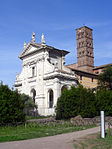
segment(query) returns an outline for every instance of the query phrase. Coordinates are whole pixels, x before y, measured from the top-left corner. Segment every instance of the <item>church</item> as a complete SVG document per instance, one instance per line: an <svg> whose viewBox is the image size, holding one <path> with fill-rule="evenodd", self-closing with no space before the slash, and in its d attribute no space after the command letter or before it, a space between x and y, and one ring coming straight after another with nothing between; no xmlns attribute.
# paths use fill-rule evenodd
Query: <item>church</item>
<svg viewBox="0 0 112 149"><path fill-rule="evenodd" d="M73 84L76 88L78 80L78 79L74 72L69 68L64 65L65 63L65 56L70 52L63 50L57 49L53 47L49 46L45 44L44 35L42 35L41 43L40 44L35 42L35 33L33 33L32 37L32 41L28 43L28 45L27 46L25 42L24 44L24 48L22 52L19 56L19 57L22 61L22 72L18 75L17 73L16 75L15 88L18 89L19 93L24 93L32 97L33 101L38 105L38 113L41 115L54 115L55 113L55 109L58 97L60 96L64 88L70 88Z"/></svg>
<svg viewBox="0 0 112 149"><path fill-rule="evenodd" d="M22 61L22 70L20 74L16 74L15 87L18 91L20 93L24 93L32 97L32 99L38 106L38 113L41 115L54 115L58 97L60 97L61 94L65 87L69 89L72 85L73 86L77 87L78 82L79 83L88 88L96 88L97 86L97 80L98 74L97 72L99 68L95 67L94 66L94 55L93 44L92 29L86 26L83 26L83 27L76 29L77 45L77 63L76 63L69 65L65 65L65 57L69 52L69 51L57 49L57 48L50 46L45 43L44 35L42 33L41 42L42 43L36 43L35 40L35 33L32 34L32 40L28 44L24 43L24 47L19 57Z"/></svg>

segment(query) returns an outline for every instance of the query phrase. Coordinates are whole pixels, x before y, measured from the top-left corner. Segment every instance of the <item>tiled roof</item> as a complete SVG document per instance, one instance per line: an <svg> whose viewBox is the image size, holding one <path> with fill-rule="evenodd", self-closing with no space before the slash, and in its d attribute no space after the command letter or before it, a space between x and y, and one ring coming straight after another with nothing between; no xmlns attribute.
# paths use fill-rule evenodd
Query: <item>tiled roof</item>
<svg viewBox="0 0 112 149"><path fill-rule="evenodd" d="M108 63L110 64L101 65L93 68L93 70L100 69L106 67L107 65L111 65L112 67L112 63Z"/></svg>

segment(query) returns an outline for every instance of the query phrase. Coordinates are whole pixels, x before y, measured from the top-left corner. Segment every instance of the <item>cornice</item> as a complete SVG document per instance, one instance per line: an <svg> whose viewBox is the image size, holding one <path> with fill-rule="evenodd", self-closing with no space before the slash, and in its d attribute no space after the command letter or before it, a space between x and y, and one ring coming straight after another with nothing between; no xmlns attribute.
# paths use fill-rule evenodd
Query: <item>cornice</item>
<svg viewBox="0 0 112 149"><path fill-rule="evenodd" d="M54 72L44 75L44 80L47 80L57 78L62 78L68 80L78 80L78 78L74 75L76 74L72 75L74 74L67 74L60 72L56 71L58 72Z"/></svg>

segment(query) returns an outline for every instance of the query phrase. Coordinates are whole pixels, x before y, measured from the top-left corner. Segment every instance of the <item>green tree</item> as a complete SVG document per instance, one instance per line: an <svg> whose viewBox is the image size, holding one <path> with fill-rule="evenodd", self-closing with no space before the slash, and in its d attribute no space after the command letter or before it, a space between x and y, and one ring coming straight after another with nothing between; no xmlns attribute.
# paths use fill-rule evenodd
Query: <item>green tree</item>
<svg viewBox="0 0 112 149"><path fill-rule="evenodd" d="M34 109L36 109L37 111L38 106L34 103L31 97L23 93L22 95L21 93L21 99L24 105L24 109L23 110L25 114L29 114L30 111Z"/></svg>
<svg viewBox="0 0 112 149"><path fill-rule="evenodd" d="M63 91L61 96L62 97L58 98L56 110L56 118L59 119L67 119L75 115L76 113L75 112L75 108L77 105L77 103L74 99L75 96L77 96L75 91L75 87L73 87L69 90L68 89L64 89L64 91Z"/></svg>
<svg viewBox="0 0 112 149"><path fill-rule="evenodd" d="M112 91L111 90L107 90L103 89L98 91L97 91L96 95L97 101L96 99L97 102L96 103L97 115L100 115L100 111L103 111L101 110L105 111L105 115L110 116L112 116Z"/></svg>
<svg viewBox="0 0 112 149"><path fill-rule="evenodd" d="M83 117L92 117L96 115L95 102L96 104L95 99L95 95L92 90L84 88L82 87L84 86L79 85L77 88L73 87L72 86L70 90L67 89L63 91L61 96L60 97L57 102L56 113L56 118L59 119L68 119L75 116L80 115Z"/></svg>
<svg viewBox="0 0 112 149"><path fill-rule="evenodd" d="M108 67L107 65L104 69L104 72L99 75L98 78L98 89L101 89L112 90L112 67L108 65Z"/></svg>
<svg viewBox="0 0 112 149"><path fill-rule="evenodd" d="M0 83L0 123L6 123L4 124L11 123L13 124L19 122L24 122L25 120L25 115L23 114L24 104L22 103L21 96L17 91L14 91L10 90L8 86L7 85L3 85L3 83Z"/></svg>
<svg viewBox="0 0 112 149"><path fill-rule="evenodd" d="M83 117L87 117L85 118L90 117L94 117L96 114L96 110L95 106L96 102L96 98L94 93L93 90L85 88L84 87L80 85L81 86L79 86L76 88L78 96L77 99L77 104L78 102L77 109L77 113L78 111L77 115L81 115Z"/></svg>

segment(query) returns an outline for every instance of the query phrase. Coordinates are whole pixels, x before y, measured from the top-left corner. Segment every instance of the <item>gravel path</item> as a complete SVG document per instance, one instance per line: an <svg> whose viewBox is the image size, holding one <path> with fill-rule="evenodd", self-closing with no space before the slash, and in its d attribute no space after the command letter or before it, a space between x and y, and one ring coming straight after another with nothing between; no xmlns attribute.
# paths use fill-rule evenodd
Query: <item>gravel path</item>
<svg viewBox="0 0 112 149"><path fill-rule="evenodd" d="M100 127L94 127L96 128L92 128L80 131L64 134L53 136L40 138L28 140L20 141L8 142L4 143L0 143L0 149L74 149L73 144L73 140L78 139L78 138L86 136L86 135L96 133L100 131Z"/></svg>

